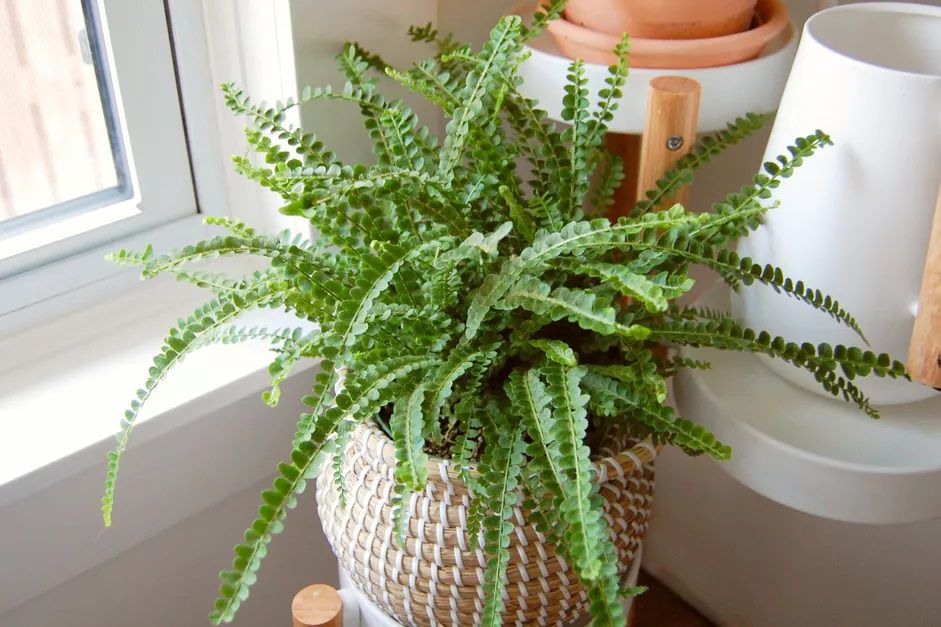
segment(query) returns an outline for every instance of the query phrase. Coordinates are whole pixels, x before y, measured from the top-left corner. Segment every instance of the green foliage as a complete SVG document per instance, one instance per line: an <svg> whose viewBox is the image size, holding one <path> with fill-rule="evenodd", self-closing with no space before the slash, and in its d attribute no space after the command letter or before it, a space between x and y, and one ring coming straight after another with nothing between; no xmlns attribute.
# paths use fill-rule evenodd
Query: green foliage
<svg viewBox="0 0 941 627"><path fill-rule="evenodd" d="M311 242L288 233L269 237L231 218L206 218L225 233L169 253L118 251L111 260L140 268L145 279L165 272L214 293L214 299L173 328L123 420L115 449L110 455L102 514L110 524L117 472L135 421L159 382L192 350L212 342L268 341L273 352L267 403L277 403L280 384L302 358L321 360L297 427L292 449L225 573L211 620L230 622L248 594L268 545L329 452L338 466L354 426L372 420L394 440L397 460L394 520L402 531L409 494L425 487L431 454L446 450L473 495L469 525L481 531L487 563L482 621L499 625L517 508L551 540L587 589L591 610L598 625L624 624L618 598L639 590L622 590L615 550L595 483L589 443L592 428L625 430L723 460L731 451L711 434L665 407L667 380L679 369L709 367L654 347L659 343L710 347L769 355L811 372L826 391L878 416L855 382L859 376L905 377L903 364L856 347L802 344L743 328L723 313L680 307L675 302L692 288L691 265L713 268L734 288L758 283L788 295L862 333L854 318L833 298L762 262L739 258L730 247L759 224L776 187L830 140L822 131L799 139L744 187L703 213L665 205L697 168L759 128L768 116L747 115L702 142L665 175L628 216L613 222L599 215L611 207L624 168L600 141L618 106L627 74L629 41L621 40L601 91L590 94L584 62L572 62L563 103L563 129L518 90L525 43L561 12L565 0L555 0L527 26L517 16L501 19L480 52L440 34L430 25L409 29L411 40L434 47L433 57L399 70L357 44L346 45L337 60L347 84L309 89L273 106L255 103L232 84L223 87L227 106L248 119L247 142L258 158L236 157L235 169L284 198L283 213L305 219L318 235ZM291 107L335 100L357 107L375 150L373 163L346 165L315 136L287 122ZM448 123L440 141L403 102L381 93L391 81L438 105ZM284 308L304 323L297 330L237 327L241 313L256 308ZM268 268L239 278L194 269L199 262L238 255L266 259Z"/></svg>
<svg viewBox="0 0 941 627"><path fill-rule="evenodd" d="M663 288L644 275L633 272L623 264L595 262L585 264L573 263L568 267L571 272L588 276L598 279L617 290L621 294L632 297L642 304L651 312L657 312L666 310L668 306L668 301Z"/></svg>
<svg viewBox="0 0 941 627"><path fill-rule="evenodd" d="M390 424L394 437L397 465L397 479L407 488L414 491L423 489L428 476L428 458L424 450L423 422L422 407L425 395L425 388L419 384L408 396L397 399Z"/></svg>
<svg viewBox="0 0 941 627"><path fill-rule="evenodd" d="M482 491L476 498L487 499L487 512L483 518L484 549L488 557L488 561L484 584L485 603L481 624L490 627L501 625L501 615L504 605L503 594L509 557L510 534L513 530L513 509L518 499L517 491L523 458L523 445L520 427L508 423L508 415L500 412L495 416L499 421L487 434L487 443L479 466Z"/></svg>
<svg viewBox="0 0 941 627"><path fill-rule="evenodd" d="M553 419L550 428L559 447L559 466L565 480L559 510L565 529L563 536L565 545L573 559L576 572L591 594L595 620L601 624L617 624L623 621L623 611L616 593L610 594L619 588L616 555L603 514L603 500L595 491L589 448L585 442L588 426L586 407L590 398L580 385L585 373L585 368L567 369L556 364L545 368Z"/></svg>
<svg viewBox="0 0 941 627"><path fill-rule="evenodd" d="M542 339L532 340L529 344L543 351L549 360L562 365L574 367L578 365L577 356L574 350L563 341L545 338L547 339Z"/></svg>
<svg viewBox="0 0 941 627"><path fill-rule="evenodd" d="M878 377L907 378L905 366L886 354L878 354L855 347L803 344L788 341L779 336L772 336L766 331L757 332L739 325L727 315L693 309L675 309L651 329L651 338L673 343L763 354L786 361L813 374L824 390L856 405L870 417L878 418L880 414L852 381L858 376L874 375Z"/></svg>
<svg viewBox="0 0 941 627"><path fill-rule="evenodd" d="M110 527L117 475L122 455L126 449L137 417L159 383L175 365L182 361L189 352L201 345L208 343L230 322L238 315L247 310L267 306L276 299L269 284L262 283L242 291L229 293L205 304L171 330L153 363L144 386L138 390L125 413L114 450L108 453L105 492L101 502L102 512L105 525ZM230 340L234 337L228 334L225 338Z"/></svg>

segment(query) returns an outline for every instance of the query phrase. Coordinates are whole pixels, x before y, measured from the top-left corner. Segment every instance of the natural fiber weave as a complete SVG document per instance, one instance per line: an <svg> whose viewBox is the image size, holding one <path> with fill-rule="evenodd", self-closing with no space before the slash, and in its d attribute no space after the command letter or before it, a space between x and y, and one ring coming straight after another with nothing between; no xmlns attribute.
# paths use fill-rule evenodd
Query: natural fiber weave
<svg viewBox="0 0 941 627"><path fill-rule="evenodd" d="M339 503L332 463L327 462L317 480L319 513L327 539L342 566L367 597L405 626L478 625L483 606L482 587L486 560L481 548L473 550L465 528L470 497L456 470L448 461L433 457L429 463L429 481L423 494L413 494L408 506L408 529L403 547L395 540L392 519L395 459L394 444L375 426L362 424L354 430L340 467L346 492L346 508ZM587 613L587 596L570 567L541 533L525 521L523 510L515 508L516 528L510 544L510 562L507 574L505 624L563 625L577 620ZM630 444L623 441L607 443L606 455L612 447L630 447L625 451L594 462L606 516L617 547L622 577L629 569L647 525L653 489L655 446L648 441Z"/></svg>

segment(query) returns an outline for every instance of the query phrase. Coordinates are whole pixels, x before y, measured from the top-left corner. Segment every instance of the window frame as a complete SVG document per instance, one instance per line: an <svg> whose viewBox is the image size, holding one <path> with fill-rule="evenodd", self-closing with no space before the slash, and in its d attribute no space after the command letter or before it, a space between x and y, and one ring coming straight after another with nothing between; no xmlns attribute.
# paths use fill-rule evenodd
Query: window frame
<svg viewBox="0 0 941 627"><path fill-rule="evenodd" d="M211 207L213 215L227 215L227 197L218 121L219 98L213 78L202 3L189 0L149 0L131 3L124 0L93 0L98 3L115 89L135 193L133 198L78 215L72 220L86 220L104 210L106 220L118 216L110 223L0 261L0 336L64 313L125 288L134 272L106 262L103 255L119 248L143 248L148 242L166 249L206 235L203 207ZM153 89L156 80L167 88Z"/></svg>

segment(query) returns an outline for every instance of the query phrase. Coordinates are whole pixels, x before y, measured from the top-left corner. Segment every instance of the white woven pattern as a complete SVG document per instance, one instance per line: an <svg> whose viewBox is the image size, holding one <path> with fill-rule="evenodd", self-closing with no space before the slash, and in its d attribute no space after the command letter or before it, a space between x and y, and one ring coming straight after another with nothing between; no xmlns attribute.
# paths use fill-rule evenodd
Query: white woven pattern
<svg viewBox="0 0 941 627"><path fill-rule="evenodd" d="M404 625L429 626L478 624L483 608L483 576L486 560L481 548L473 549L466 533L469 496L466 488L447 461L434 458L430 465L428 485L422 494L413 494L405 506L408 524L405 543L401 547L394 537L392 521L394 474L394 447L385 435L370 426L360 425L355 429L341 465L347 501L345 509L340 506L332 464L327 463L318 479L318 509L328 541L339 561L364 594ZM587 612L587 595L565 561L532 525L526 524L523 511L515 509L516 529L511 540L504 617L505 624L562 625L573 621ZM607 521L613 533L622 570L628 570L645 529L652 501L654 445L641 441L627 451L595 463Z"/></svg>

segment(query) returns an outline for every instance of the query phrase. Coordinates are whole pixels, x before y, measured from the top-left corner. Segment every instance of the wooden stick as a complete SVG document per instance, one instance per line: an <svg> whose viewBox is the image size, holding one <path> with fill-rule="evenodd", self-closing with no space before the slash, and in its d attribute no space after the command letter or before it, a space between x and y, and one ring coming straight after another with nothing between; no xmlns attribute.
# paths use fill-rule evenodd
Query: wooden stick
<svg viewBox="0 0 941 627"><path fill-rule="evenodd" d="M700 104L701 85L693 79L677 76L662 76L651 81L645 129L641 150L637 192L637 199L643 199L647 191L655 188L657 180L680 158L688 153L695 143ZM685 185L670 201L685 203L689 192Z"/></svg>
<svg viewBox="0 0 941 627"><path fill-rule="evenodd" d="M614 194L614 202L609 210L608 217L613 220L627 215L635 205L637 200L638 174L642 139L641 135L608 132L605 136L605 145L608 151L621 158L623 167L624 177Z"/></svg>
<svg viewBox="0 0 941 627"><path fill-rule="evenodd" d="M912 379L936 388L941 388L941 187L939 193L926 258L917 314L910 343L908 370Z"/></svg>
<svg viewBox="0 0 941 627"><path fill-rule="evenodd" d="M292 604L293 627L342 627L343 620L342 601L337 591L328 585L320 584L314 584L303 589L295 595Z"/></svg>

